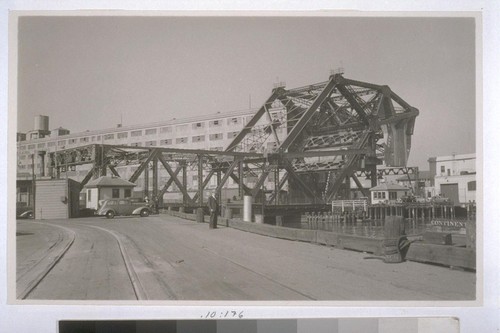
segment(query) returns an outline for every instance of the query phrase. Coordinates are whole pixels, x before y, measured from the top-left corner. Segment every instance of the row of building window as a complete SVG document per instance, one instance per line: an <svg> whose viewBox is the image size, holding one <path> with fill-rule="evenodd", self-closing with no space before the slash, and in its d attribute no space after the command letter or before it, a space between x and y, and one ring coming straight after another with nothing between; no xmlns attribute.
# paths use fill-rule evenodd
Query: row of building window
<svg viewBox="0 0 500 333"><path fill-rule="evenodd" d="M56 141L46 143L32 144L25 146L20 146L18 149L22 151L27 149L32 150L36 148L41 149L48 147L52 147L56 146ZM57 146L62 147L66 145L66 144L70 145L75 144L78 142L76 138L75 139L61 140L57 141ZM212 134L209 134L210 141L220 140L223 139L223 133L216 133ZM205 135L192 136L192 142L205 142ZM233 139L238 135L239 131L227 132L226 135L227 139ZM103 140L107 141L115 139L115 134L107 134L103 136ZM128 137L128 132L123 132L121 133L117 133L117 139L124 139ZM188 143L187 137L176 138L176 143ZM142 136L142 131L131 131L131 137ZM79 143L85 143L89 142L90 138L89 137L79 138ZM172 139L159 140L165 144L171 144ZM92 142L99 141L101 137L97 136L98 137L92 137ZM140 134L136 135L133 134L137 132L141 132Z"/></svg>
<svg viewBox="0 0 500 333"><path fill-rule="evenodd" d="M78 143L83 144L91 142L99 142L101 139L101 135L88 137L74 138L66 140L61 140L57 141L57 146L62 147L66 145L73 145ZM162 134L172 132L172 126L168 126L166 127L154 128L143 130L136 130L130 131L130 137L139 137L143 136L143 132L147 136L152 135L156 135L158 132ZM53 142L24 145L19 147L20 150L24 150L28 149L32 150L36 148L41 149L48 147L52 147L56 146L56 141ZM249 121L252 117L251 115L246 117L234 117L226 119L227 125L241 125L245 121ZM212 120L208 122L208 127L218 127L223 125L224 120ZM206 122L191 123L192 129L201 129L205 127ZM216 133L214 134L210 134L210 141L223 139L223 133ZM187 123L182 125L177 125L175 130L179 133L185 132L188 128ZM102 140L106 141L115 139L115 133L110 133L102 135ZM116 139L125 139L129 137L129 132L120 132L116 134ZM201 142L205 141L204 135L197 136L194 136L192 142ZM236 137L239 131L227 132L227 138L230 139ZM177 143L187 143L187 138L176 138Z"/></svg>
<svg viewBox="0 0 500 333"><path fill-rule="evenodd" d="M212 141L222 140L224 137L223 133L215 133L213 134L209 134L209 140ZM201 135L197 136L192 136L191 142L195 143L198 142L204 142L206 137L205 135ZM69 139L68 141L64 140L57 141L57 145L61 147L67 144L74 144L76 141L76 139ZM175 143L178 144L188 143L188 137L181 137L175 139ZM41 143L36 146L34 144L26 146L31 150L37 148L45 148L45 143ZM164 139L160 141L160 145L170 145L173 143L173 139ZM154 140L150 141L147 141L143 144L146 146L156 146L158 141ZM227 138L230 139L236 137L239 132L227 132ZM114 134L108 134L103 137L104 140L109 140L114 139ZM56 142L49 142L46 147L51 147L55 146ZM131 146L142 146L142 143L138 142L136 143L131 143ZM19 150L26 150L25 146L21 146ZM124 137L119 135L123 133L118 133L118 138L122 138Z"/></svg>
<svg viewBox="0 0 500 333"><path fill-rule="evenodd" d="M374 194L373 193L375 199L386 199L386 192L384 191L375 191ZM397 200L397 192L393 191L390 191L389 194L389 200Z"/></svg>
<svg viewBox="0 0 500 333"><path fill-rule="evenodd" d="M158 132L162 134L172 132L172 126L166 126L168 127L153 128L144 130L144 135L156 135ZM70 139L68 140L68 144L75 144L78 142L82 143L100 141L102 136L98 136L86 137ZM243 118L239 117L233 117L231 118L227 118L227 125L239 125L243 123ZM208 123L210 127L218 127L223 125L224 120L212 120ZM198 122L192 124L192 129L200 129L205 127L206 122ZM130 132L130 137L138 137L143 135L143 130L134 130ZM188 125L186 124L176 126L176 132L182 132L187 131ZM120 139L128 138L129 132L121 132L117 134L117 138ZM103 137L104 140L114 139L114 133L112 134L105 134ZM20 150L30 149L34 149L36 145L30 145L26 146L20 146ZM65 145L67 140L58 141L58 145ZM41 143L37 148L45 148L45 143ZM251 117L244 117L248 121L252 118Z"/></svg>

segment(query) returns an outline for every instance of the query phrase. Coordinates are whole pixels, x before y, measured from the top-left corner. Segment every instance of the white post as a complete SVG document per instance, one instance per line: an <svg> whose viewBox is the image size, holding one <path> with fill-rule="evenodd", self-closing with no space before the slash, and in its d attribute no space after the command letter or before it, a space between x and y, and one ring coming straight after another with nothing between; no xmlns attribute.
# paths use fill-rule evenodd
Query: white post
<svg viewBox="0 0 500 333"><path fill-rule="evenodd" d="M246 222L252 222L252 196L248 195L245 195L244 197L243 208L243 220Z"/></svg>

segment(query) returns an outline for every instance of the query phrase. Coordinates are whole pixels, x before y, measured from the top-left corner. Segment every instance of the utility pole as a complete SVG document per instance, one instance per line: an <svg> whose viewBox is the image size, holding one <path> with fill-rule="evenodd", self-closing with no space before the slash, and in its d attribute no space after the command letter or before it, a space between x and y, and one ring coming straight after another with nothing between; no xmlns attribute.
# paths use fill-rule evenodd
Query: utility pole
<svg viewBox="0 0 500 333"><path fill-rule="evenodd" d="M36 189L35 180L36 182L35 170L34 161L35 153L31 154L32 174L32 202L34 217L36 217L36 201L35 199Z"/></svg>

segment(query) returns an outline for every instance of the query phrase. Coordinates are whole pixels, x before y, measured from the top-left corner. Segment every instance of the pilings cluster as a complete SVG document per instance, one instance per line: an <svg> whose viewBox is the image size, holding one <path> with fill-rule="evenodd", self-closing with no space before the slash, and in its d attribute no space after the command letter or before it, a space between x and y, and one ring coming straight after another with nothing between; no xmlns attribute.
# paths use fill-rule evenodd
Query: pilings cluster
<svg viewBox="0 0 500 333"><path fill-rule="evenodd" d="M367 217L363 214L358 214L357 212L349 211L345 211L344 213L322 212L307 212L305 215L305 221L307 224L307 228L313 230L320 230L331 231L335 230L337 226L350 225L355 225L359 221L361 221Z"/></svg>
<svg viewBox="0 0 500 333"><path fill-rule="evenodd" d="M453 205L449 204L419 203L385 204L370 205L368 208L368 215L370 219L379 220L383 220L387 216L399 216L415 220L427 220L437 218L455 218L455 210Z"/></svg>

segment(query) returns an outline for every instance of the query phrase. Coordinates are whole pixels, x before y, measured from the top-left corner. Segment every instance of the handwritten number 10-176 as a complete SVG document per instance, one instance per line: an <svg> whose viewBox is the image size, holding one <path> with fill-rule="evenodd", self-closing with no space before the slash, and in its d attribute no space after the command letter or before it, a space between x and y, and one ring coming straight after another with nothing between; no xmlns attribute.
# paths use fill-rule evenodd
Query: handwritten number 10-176
<svg viewBox="0 0 500 333"><path fill-rule="evenodd" d="M243 311L240 311L239 313L236 311L227 311L223 312L220 312L219 314L219 318L242 318L243 316ZM206 318L216 318L218 313L217 311L210 311L203 317Z"/></svg>

